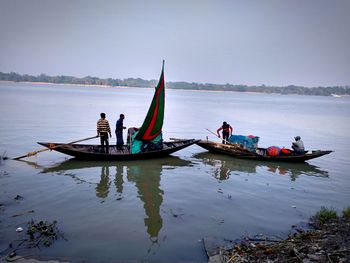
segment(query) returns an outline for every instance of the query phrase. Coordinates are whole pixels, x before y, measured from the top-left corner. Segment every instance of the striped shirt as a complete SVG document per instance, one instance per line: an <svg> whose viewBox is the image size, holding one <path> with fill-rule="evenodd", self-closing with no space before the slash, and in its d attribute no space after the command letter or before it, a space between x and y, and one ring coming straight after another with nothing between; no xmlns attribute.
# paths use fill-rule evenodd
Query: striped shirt
<svg viewBox="0 0 350 263"><path fill-rule="evenodd" d="M110 126L109 127L109 123L106 119L102 119L102 118L98 120L97 125L97 132L100 133L111 133Z"/></svg>

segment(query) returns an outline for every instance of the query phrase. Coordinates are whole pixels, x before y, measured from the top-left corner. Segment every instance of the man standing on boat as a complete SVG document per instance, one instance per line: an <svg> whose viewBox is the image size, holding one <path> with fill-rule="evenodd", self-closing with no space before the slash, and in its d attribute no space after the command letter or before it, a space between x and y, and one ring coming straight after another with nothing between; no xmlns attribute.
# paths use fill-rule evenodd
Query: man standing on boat
<svg viewBox="0 0 350 263"><path fill-rule="evenodd" d="M110 137L112 137L110 128L108 120L105 119L106 116L105 113L101 113L100 116L101 118L98 120L97 125L97 136L101 137L100 138L102 152L109 153L109 140L108 133Z"/></svg>
<svg viewBox="0 0 350 263"><path fill-rule="evenodd" d="M220 139L220 135L219 133L222 129L222 136L223 138L222 143L225 144L228 140L228 138L232 135L233 129L226 121L224 121L222 126L217 130L217 134Z"/></svg>
<svg viewBox="0 0 350 263"><path fill-rule="evenodd" d="M124 144L123 137L123 129L125 129L127 128L123 126L123 121L125 117L124 114L120 114L120 117L116 123L116 128L115 132L116 136L117 143L116 141L117 150L121 150Z"/></svg>
<svg viewBox="0 0 350 263"><path fill-rule="evenodd" d="M305 150L304 146L303 141L302 141L300 136L297 136L293 139L295 139L295 142L292 142L292 147L291 145L292 149L296 152L295 153L299 154L303 154Z"/></svg>

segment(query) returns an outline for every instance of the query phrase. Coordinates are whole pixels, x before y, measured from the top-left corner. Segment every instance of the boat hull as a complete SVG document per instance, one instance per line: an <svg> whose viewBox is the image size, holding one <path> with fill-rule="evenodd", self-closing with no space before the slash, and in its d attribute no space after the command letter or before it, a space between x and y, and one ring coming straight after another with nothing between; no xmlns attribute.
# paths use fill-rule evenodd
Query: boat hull
<svg viewBox="0 0 350 263"><path fill-rule="evenodd" d="M49 148L58 152L72 156L78 159L89 160L101 160L105 161L114 160L135 160L148 159L159 158L167 156L175 152L185 148L199 141L200 140L191 139L187 140L178 140L171 142L163 142L163 149L144 152L139 153L135 154L131 154L128 147L126 146L121 150L117 150L116 146L110 146L109 149L110 153L108 154L101 152L101 147L98 145L76 144L51 143L47 142L37 142L41 145Z"/></svg>
<svg viewBox="0 0 350 263"><path fill-rule="evenodd" d="M290 155L269 156L247 151L241 148L230 145L222 144L209 141L199 140L201 141L196 142L197 145L213 153L222 154L242 159L247 159L263 161L286 162L304 162L308 160L323 156L332 152L333 151L326 151L318 150L305 153L306 154ZM262 148L258 148L258 151L264 152L267 149Z"/></svg>

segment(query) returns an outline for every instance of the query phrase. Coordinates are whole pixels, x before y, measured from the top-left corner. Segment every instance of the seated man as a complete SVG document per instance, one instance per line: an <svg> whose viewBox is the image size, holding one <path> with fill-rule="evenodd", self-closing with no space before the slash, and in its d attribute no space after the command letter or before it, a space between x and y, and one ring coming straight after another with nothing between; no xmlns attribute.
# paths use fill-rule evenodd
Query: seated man
<svg viewBox="0 0 350 263"><path fill-rule="evenodd" d="M299 154L303 154L305 151L305 150L304 146L303 141L302 141L300 136L297 136L293 139L295 139L295 142L292 142L292 146L291 146L295 153Z"/></svg>

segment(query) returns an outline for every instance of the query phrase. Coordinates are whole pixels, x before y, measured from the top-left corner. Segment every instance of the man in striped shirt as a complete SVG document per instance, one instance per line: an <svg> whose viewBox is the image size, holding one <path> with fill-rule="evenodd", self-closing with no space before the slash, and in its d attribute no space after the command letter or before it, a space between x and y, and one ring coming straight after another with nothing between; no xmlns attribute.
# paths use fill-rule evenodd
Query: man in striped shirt
<svg viewBox="0 0 350 263"><path fill-rule="evenodd" d="M108 120L105 119L106 116L105 113L101 113L100 116L102 117L98 120L97 125L97 135L100 136L101 146L102 152L109 153L109 138L112 137L110 128ZM109 135L109 137L108 138L108 133Z"/></svg>

